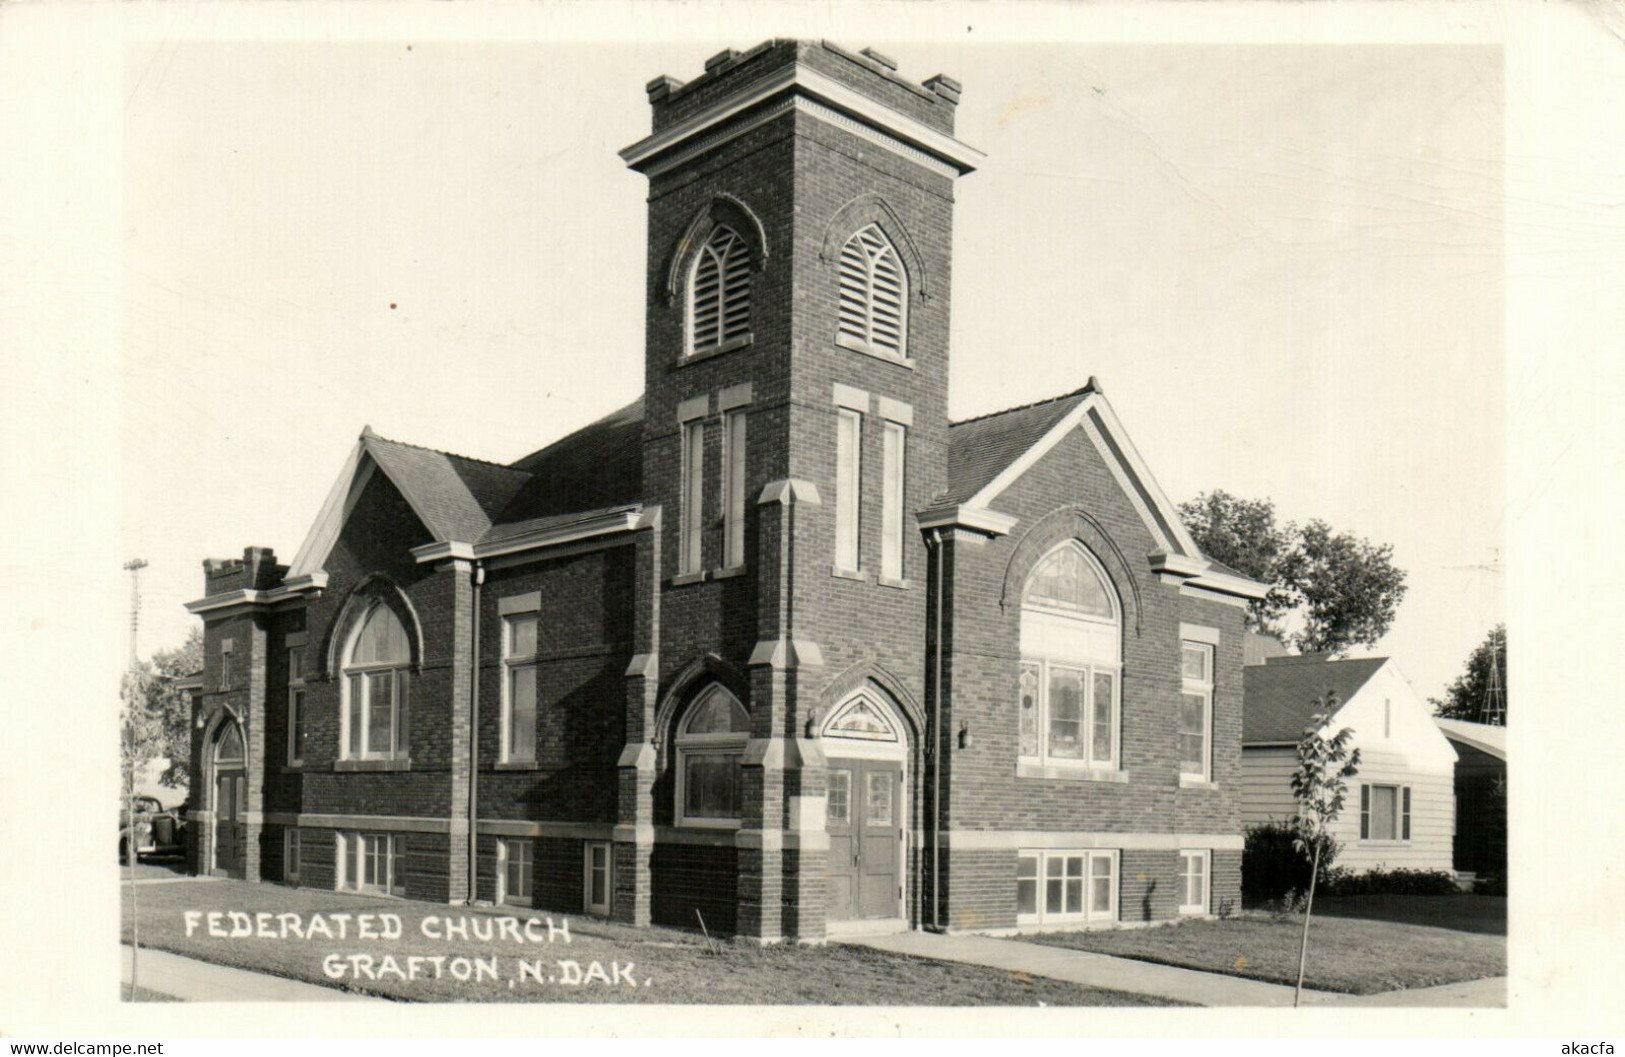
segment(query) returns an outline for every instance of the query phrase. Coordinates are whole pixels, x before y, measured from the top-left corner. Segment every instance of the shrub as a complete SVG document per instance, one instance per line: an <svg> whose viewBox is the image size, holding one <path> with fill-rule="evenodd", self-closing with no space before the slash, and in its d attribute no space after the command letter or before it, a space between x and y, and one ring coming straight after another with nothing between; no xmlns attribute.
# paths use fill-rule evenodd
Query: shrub
<svg viewBox="0 0 1625 1057"><path fill-rule="evenodd" d="M1460 892L1454 874L1448 871L1399 868L1390 870L1379 868L1360 873L1348 873L1340 870L1334 876L1323 879L1325 895L1332 896L1373 895L1448 895Z"/></svg>
<svg viewBox="0 0 1625 1057"><path fill-rule="evenodd" d="M1473 885L1473 893L1478 895L1507 896L1507 879L1505 875L1493 873L1475 878Z"/></svg>
<svg viewBox="0 0 1625 1057"><path fill-rule="evenodd" d="M1312 866L1310 853L1298 850L1296 843L1300 838L1300 829L1296 820L1266 822L1249 827L1246 832L1242 863L1242 895L1244 904L1255 906L1276 902L1295 892L1307 890ZM1320 884L1333 874L1333 864L1341 846L1328 836L1322 842Z"/></svg>

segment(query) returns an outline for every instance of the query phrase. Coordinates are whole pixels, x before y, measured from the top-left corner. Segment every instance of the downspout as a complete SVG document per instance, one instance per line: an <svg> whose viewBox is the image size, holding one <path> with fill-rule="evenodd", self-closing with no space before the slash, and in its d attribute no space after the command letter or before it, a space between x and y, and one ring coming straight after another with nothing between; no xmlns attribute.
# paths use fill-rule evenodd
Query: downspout
<svg viewBox="0 0 1625 1057"><path fill-rule="evenodd" d="M469 746L468 849L468 902L472 905L477 899L478 865L477 861L478 773L479 762L478 743L480 724L480 645L481 588L485 578L485 569L482 563L475 562L472 573L471 697Z"/></svg>
<svg viewBox="0 0 1625 1057"><path fill-rule="evenodd" d="M936 583L934 623L935 627L933 658L934 667L932 737L932 861L931 865L932 889L931 923L933 931L942 932L940 917L940 872L942 861L940 849L941 817L940 805L941 785L942 726L943 672L943 594L945 578L944 571L943 531L940 527L935 530Z"/></svg>

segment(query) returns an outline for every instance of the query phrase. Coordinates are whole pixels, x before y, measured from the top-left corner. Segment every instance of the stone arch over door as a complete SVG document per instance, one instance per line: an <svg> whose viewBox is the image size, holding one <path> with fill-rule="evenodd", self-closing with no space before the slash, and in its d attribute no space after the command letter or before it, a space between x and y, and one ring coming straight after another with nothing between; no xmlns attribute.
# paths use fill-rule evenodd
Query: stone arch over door
<svg viewBox="0 0 1625 1057"><path fill-rule="evenodd" d="M1129 560L1115 540L1096 519L1081 507L1071 506L1055 510L1034 522L1013 549L1006 569L1000 600L1001 609L1007 612L1020 607L1023 588L1036 563L1061 542L1071 538L1082 544L1099 561L1116 590L1123 609L1122 617L1125 634L1131 625L1137 637L1142 631L1142 604L1139 585Z"/></svg>
<svg viewBox="0 0 1625 1057"><path fill-rule="evenodd" d="M410 599L393 579L383 573L373 573L362 579L351 589L336 616L327 629L320 655L325 666L323 674L329 678L341 671L343 664L342 652L351 631L375 603L387 606L401 622L406 632L411 652L410 667L413 672L420 671L425 654L422 624Z"/></svg>
<svg viewBox="0 0 1625 1057"><path fill-rule="evenodd" d="M697 211L671 250L663 291L667 304L675 304L685 284L686 265L719 225L726 225L743 239L751 255L751 270L759 273L770 255L765 229L757 215L740 199L728 193L718 193Z"/></svg>

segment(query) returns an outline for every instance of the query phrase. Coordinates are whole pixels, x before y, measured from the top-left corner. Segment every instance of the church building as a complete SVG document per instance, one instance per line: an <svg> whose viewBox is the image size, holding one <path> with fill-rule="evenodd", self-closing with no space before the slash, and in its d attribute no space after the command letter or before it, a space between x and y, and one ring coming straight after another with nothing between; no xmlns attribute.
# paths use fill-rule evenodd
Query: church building
<svg viewBox="0 0 1625 1057"><path fill-rule="evenodd" d="M693 81L651 80L652 132L620 153L649 182L645 383L642 398L507 465L361 433L301 548L285 565L266 547L206 563L204 597L187 607L205 621L206 670L193 726L190 866L196 873L447 903L487 902L792 942L892 929L1007 931L1111 926L1217 913L1239 903L1243 615L1265 588L1202 556L1095 381L1052 399L965 421L947 419L953 191L983 156L953 135L960 85L943 74L915 84L880 53L778 39L711 58Z"/></svg>

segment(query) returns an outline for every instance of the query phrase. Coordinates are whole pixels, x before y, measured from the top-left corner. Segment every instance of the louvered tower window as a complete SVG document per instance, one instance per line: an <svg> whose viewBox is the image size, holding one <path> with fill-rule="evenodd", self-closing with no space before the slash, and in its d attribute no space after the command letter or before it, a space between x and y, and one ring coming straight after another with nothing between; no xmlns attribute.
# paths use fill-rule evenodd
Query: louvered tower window
<svg viewBox="0 0 1625 1057"><path fill-rule="evenodd" d="M748 335L750 326L750 252L743 239L731 228L719 225L697 253L690 282L688 351L690 355L713 349Z"/></svg>
<svg viewBox="0 0 1625 1057"><path fill-rule="evenodd" d="M840 309L838 335L838 344L901 358L906 356L906 303L907 279L895 249L878 227L872 224L855 233L843 248L840 260Z"/></svg>

